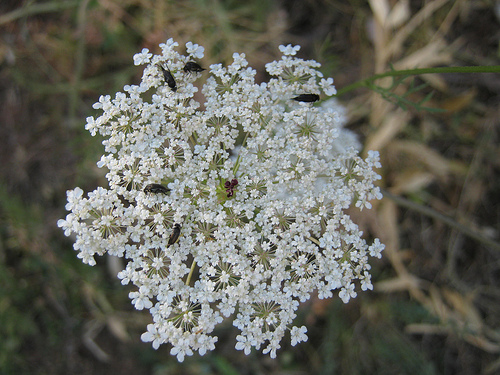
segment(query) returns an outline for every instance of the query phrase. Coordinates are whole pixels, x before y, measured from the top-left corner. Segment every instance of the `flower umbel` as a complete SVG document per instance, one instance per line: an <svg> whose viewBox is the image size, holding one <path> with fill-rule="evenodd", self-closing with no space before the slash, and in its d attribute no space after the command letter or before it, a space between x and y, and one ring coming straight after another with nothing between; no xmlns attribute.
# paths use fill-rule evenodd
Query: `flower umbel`
<svg viewBox="0 0 500 375"><path fill-rule="evenodd" d="M132 283L138 289L129 296L137 309L150 309L153 320L141 338L156 347L168 342L179 361L197 350L201 355L214 348L218 337L211 335L218 323L233 316L233 323L240 331L235 348L249 354L251 348L260 349L274 357L285 334L289 331L292 345L307 340L306 328L293 325L298 305L317 291L320 298L332 297L335 289L345 303L356 296L355 284L363 290L372 289L368 257L379 257L384 247L378 240L368 246L357 226L345 212L349 207L370 208L369 200L382 198L374 182L380 178L372 169L380 166L377 152L370 152L364 161L358 154L359 145L353 134L341 128L345 121L343 108L332 99L316 105L317 97L335 94L332 78L323 79L317 62L295 58L299 46L281 46L282 60L266 65L272 77L268 83L255 84L255 71L249 67L244 54L233 54L234 62L227 67L215 63L207 72L185 70L186 63L203 57L204 48L188 42L187 57L176 52L177 44L172 39L161 45L162 55L153 55L146 49L134 57L134 64L146 64L140 85L127 86L113 98L103 95L93 107L104 112L98 118L87 118L87 128L93 135L100 133L104 138L105 152L97 166L107 168L108 188L99 188L85 197L80 187L68 192L67 217L57 222L67 235L76 234L74 248L84 263L95 265L94 256L106 253L127 258L126 268L118 274L123 284ZM201 90L204 96L203 107L193 98L198 89L193 83L208 75ZM166 82L160 67L167 67L176 89ZM315 101L292 101L301 94L314 94Z"/></svg>

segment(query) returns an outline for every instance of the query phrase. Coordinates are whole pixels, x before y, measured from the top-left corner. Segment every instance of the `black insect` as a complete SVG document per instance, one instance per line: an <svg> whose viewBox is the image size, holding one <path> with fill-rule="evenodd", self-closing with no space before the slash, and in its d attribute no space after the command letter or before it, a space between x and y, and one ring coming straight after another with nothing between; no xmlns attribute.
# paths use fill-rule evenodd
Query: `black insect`
<svg viewBox="0 0 500 375"><path fill-rule="evenodd" d="M167 248L172 245L176 243L179 239L181 228L180 224L175 224L174 227L172 234L170 235L168 243Z"/></svg>
<svg viewBox="0 0 500 375"><path fill-rule="evenodd" d="M301 102L315 102L319 100L319 95L315 94L310 94L303 94L299 95L296 97L292 98L293 100Z"/></svg>
<svg viewBox="0 0 500 375"><path fill-rule="evenodd" d="M163 66L159 65L158 65L161 69L163 73L163 76L165 81L172 90L172 91L176 92L177 90L177 88L175 80L172 75L169 69L167 68L166 70Z"/></svg>
<svg viewBox="0 0 500 375"><path fill-rule="evenodd" d="M183 69L185 73L196 72L201 72L207 69L202 68L199 64L191 61L186 63Z"/></svg>
<svg viewBox="0 0 500 375"><path fill-rule="evenodd" d="M144 188L144 192L147 193L159 194L160 193L165 194L169 192L171 190L160 184L152 183L153 184L149 184Z"/></svg>

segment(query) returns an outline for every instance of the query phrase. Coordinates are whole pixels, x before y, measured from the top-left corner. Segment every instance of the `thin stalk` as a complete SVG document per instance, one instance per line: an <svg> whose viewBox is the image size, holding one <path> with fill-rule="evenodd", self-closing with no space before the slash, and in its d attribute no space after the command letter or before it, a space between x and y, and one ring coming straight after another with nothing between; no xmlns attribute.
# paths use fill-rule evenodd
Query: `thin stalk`
<svg viewBox="0 0 500 375"><path fill-rule="evenodd" d="M338 97L348 92L361 87L366 87L375 80L387 77L402 76L406 76L426 74L462 73L500 73L500 65L496 65L494 66L474 66L452 67L444 67L424 68L393 71L377 74L365 79L356 82L338 90L336 96Z"/></svg>
<svg viewBox="0 0 500 375"><path fill-rule="evenodd" d="M0 26L2 25L16 20L22 18L37 14L53 12L58 12L62 10L70 8L77 7L80 2L81 1L78 0L74 1L60 2L60 1L41 3L31 4L27 6L23 6L10 12L0 16Z"/></svg>
<svg viewBox="0 0 500 375"><path fill-rule="evenodd" d="M314 243L319 247L320 247L320 243L316 238L312 237L307 237L307 239L308 239Z"/></svg>
<svg viewBox="0 0 500 375"><path fill-rule="evenodd" d="M86 55L86 44L84 32L85 30L87 15L87 7L89 3L89 0L83 0L79 7L77 17L77 39L78 37L75 59L75 67L73 77L73 81L71 85L72 89L69 96L69 117L71 121L71 125L74 126L77 121L76 118L77 118L76 114L80 95L80 91L81 79L82 79Z"/></svg>
<svg viewBox="0 0 500 375"><path fill-rule="evenodd" d="M191 281L192 276L194 272L196 266L196 262L197 261L193 260L190 270L190 271L186 280L185 285L189 286Z"/></svg>
<svg viewBox="0 0 500 375"><path fill-rule="evenodd" d="M239 168L241 161L241 156L242 155L238 154L237 159L233 168L233 173L236 177L236 174ZM244 147L246 143L249 134L248 131L245 135L245 137L241 145L241 147Z"/></svg>

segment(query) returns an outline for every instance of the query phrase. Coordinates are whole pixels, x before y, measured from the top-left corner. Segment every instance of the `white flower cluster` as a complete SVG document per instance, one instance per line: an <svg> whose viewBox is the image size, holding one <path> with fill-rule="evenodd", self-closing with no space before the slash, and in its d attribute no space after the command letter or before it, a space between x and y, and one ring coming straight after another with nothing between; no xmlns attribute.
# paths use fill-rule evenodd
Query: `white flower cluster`
<svg viewBox="0 0 500 375"><path fill-rule="evenodd" d="M319 95L335 94L332 78L323 79L317 62L294 57L300 46L281 46L282 59L265 65L272 78L266 83L256 84L254 70L249 67L244 54L234 54L232 64L226 67L216 63L206 72L194 61L203 57L203 47L188 42L187 57L176 52L177 43L170 40L161 46L162 55L153 55L146 49L134 56L135 65L146 64L139 86L127 86L113 98L103 95L93 107L103 112L99 118L88 117L86 128L94 135L98 133L104 136L105 154L97 164L108 169L109 188L98 188L85 198L80 187L68 192L67 218L58 222L67 235L76 234L74 248L85 263L95 265L94 256L107 253L127 259L126 268L118 274L123 284L133 283L138 290L129 294L136 309L149 309L154 319L141 338L157 348L164 343L172 344L171 352L180 361L197 350L201 355L213 349L218 337L211 335L222 319L233 317L233 323L240 331L235 348L248 354L253 346L274 358L286 331L290 332L292 345L307 340L306 327L292 326L298 306L316 292L321 299L331 297L336 289L344 303L356 296L354 281L359 280L362 290L371 289L369 257L380 257L384 247L377 239L369 246L362 237L362 233L345 211L352 206L370 208L369 200L382 198L374 183L379 177L372 169L380 167L377 152L370 152L365 161L358 156L359 145L353 135L342 128L345 121L344 109L332 99L318 105ZM195 98L198 88L193 83L208 76L201 90L204 98L201 105Z"/></svg>

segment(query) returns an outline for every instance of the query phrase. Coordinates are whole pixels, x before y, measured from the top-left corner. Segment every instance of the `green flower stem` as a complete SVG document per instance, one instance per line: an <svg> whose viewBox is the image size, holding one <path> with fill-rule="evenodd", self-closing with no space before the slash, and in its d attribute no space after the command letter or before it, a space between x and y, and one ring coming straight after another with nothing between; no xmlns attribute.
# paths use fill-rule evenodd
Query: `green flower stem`
<svg viewBox="0 0 500 375"><path fill-rule="evenodd" d="M235 164L233 168L233 173L235 177L239 169L241 161L241 156L242 155L238 154ZM241 147L245 147L246 145L246 143L249 133L245 133L245 136L243 141L241 145ZM239 177L241 177L240 175Z"/></svg>
<svg viewBox="0 0 500 375"><path fill-rule="evenodd" d="M196 267L196 261L193 260L190 270L190 271L186 280L185 285L189 286L190 284L191 279L193 274Z"/></svg>
<svg viewBox="0 0 500 375"><path fill-rule="evenodd" d="M58 12L62 10L77 7L80 2L79 0L71 1L62 2L58 1L41 3L40 4L34 3L18 8L10 12L0 16L0 25L3 25L7 23L12 22L18 19L28 17L34 15L53 12Z"/></svg>
<svg viewBox="0 0 500 375"><path fill-rule="evenodd" d="M406 76L426 74L460 73L500 73L500 64L495 66L474 66L452 67L444 67L424 68L404 70L394 71L396 70L374 75L366 79L360 80L337 91L336 97L339 97L344 94L360 87L368 87L370 83L374 82L374 81L385 77Z"/></svg>

